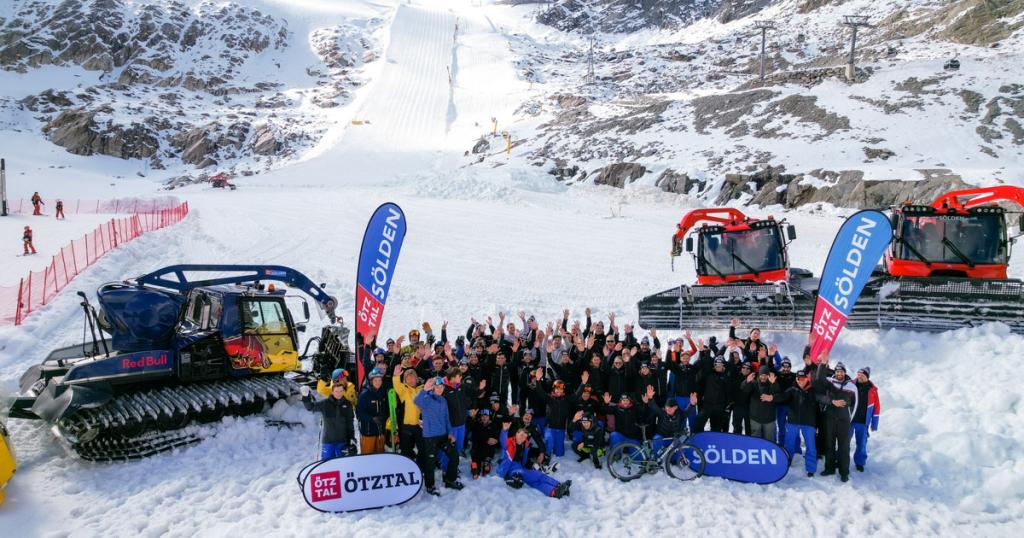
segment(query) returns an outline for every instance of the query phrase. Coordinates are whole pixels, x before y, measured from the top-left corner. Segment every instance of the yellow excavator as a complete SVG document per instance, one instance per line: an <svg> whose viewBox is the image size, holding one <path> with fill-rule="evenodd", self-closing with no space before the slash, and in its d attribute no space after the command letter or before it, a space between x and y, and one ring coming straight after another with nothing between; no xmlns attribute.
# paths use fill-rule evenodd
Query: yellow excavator
<svg viewBox="0 0 1024 538"><path fill-rule="evenodd" d="M6 485L13 475L16 468L16 462L14 453L4 421L7 414L0 410L0 505L2 505L5 495L5 489Z"/></svg>

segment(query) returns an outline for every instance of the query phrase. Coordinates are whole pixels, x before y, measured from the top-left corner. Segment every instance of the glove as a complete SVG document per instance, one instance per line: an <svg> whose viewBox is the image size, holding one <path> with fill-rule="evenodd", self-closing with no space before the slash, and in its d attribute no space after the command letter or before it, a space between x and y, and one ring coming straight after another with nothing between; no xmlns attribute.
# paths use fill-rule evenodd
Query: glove
<svg viewBox="0 0 1024 538"><path fill-rule="evenodd" d="M304 385L302 385L299 390L300 393L303 398L308 397L310 393L310 390L308 386Z"/></svg>
<svg viewBox="0 0 1024 538"><path fill-rule="evenodd" d="M356 443L353 439L349 443L347 451L347 454L351 456L352 455L357 455L358 451Z"/></svg>
<svg viewBox="0 0 1024 538"><path fill-rule="evenodd" d="M524 484L521 474L517 474L505 479L505 481L508 486L514 489L521 489Z"/></svg>

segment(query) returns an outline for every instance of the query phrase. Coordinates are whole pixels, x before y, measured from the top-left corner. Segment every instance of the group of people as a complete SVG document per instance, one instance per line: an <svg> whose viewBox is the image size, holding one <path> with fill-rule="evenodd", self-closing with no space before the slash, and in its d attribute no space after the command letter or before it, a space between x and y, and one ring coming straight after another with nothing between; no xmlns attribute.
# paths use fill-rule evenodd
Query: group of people
<svg viewBox="0 0 1024 538"><path fill-rule="evenodd" d="M33 232L30 226L26 225L23 230L23 255L36 254L37 252L33 242ZM42 207L45 203L42 199L38 191L31 196L31 202L33 206L33 216L42 216ZM58 199L55 206L55 218L61 220L65 220L63 201Z"/></svg>
<svg viewBox="0 0 1024 538"><path fill-rule="evenodd" d="M499 314L497 321L472 319L465 333L450 341L446 321L437 339L428 323L377 348L376 342L357 343L355 355L367 376L357 391L351 371L337 369L318 389L329 398L316 402L308 389L304 396L305 407L323 414L322 453L323 459L357 453L356 430L359 438L359 453L383 452L388 444L420 464L427 493L437 495L435 469L443 470L443 486L456 490L464 488L459 479L459 460L468 456L473 480L495 473L514 489L527 485L555 498L570 495L571 481L561 482L551 477L568 446L579 459L601 469L604 452L622 442L650 441L657 451L673 438L707 430L758 436L783 445L791 455L803 453L807 476L815 476L818 459L824 457L824 476L838 474L844 483L849 478L850 438L856 438L855 467L862 472L867 461L867 435L878 427L878 393L865 366L851 378L842 362L830 366L827 353L815 362L806 346L798 369L754 328L744 337L737 336L739 321L734 319L725 340L696 338L688 332L662 345L656 330L638 337L629 323L619 328L614 315L594 322L587 308L584 323L572 321L566 309L561 320L541 326L534 317L520 311L518 324ZM397 396L393 423L387 395L392 388Z"/></svg>

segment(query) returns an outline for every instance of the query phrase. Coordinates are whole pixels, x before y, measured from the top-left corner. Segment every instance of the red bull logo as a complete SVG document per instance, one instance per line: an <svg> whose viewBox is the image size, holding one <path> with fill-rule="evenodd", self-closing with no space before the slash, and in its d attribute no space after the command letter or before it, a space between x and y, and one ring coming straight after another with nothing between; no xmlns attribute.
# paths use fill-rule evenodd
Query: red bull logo
<svg viewBox="0 0 1024 538"><path fill-rule="evenodd" d="M121 362L121 368L125 370L153 367L168 366L168 355L163 353L158 355L134 355L123 358Z"/></svg>

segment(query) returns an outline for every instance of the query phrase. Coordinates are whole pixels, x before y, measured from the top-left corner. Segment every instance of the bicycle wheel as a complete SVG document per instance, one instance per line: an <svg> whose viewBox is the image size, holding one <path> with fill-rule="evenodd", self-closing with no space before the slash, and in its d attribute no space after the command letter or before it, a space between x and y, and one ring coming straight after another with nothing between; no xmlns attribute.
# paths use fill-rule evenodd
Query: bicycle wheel
<svg viewBox="0 0 1024 538"><path fill-rule="evenodd" d="M649 459L643 447L635 443L629 442L625 442L615 446L607 455L607 466L611 474L620 481L627 482L638 478L644 474Z"/></svg>
<svg viewBox="0 0 1024 538"><path fill-rule="evenodd" d="M681 444L671 449L664 459L664 467L667 474L679 480L686 481L693 480L703 475L706 463L704 453L700 448L687 444Z"/></svg>

